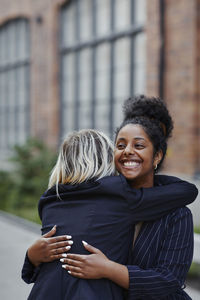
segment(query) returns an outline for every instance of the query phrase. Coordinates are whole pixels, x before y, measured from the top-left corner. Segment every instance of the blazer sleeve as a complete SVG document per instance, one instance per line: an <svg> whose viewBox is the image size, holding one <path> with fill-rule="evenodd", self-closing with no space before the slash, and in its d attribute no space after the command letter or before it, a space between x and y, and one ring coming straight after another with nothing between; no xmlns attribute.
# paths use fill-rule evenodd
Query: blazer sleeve
<svg viewBox="0 0 200 300"><path fill-rule="evenodd" d="M140 191L141 192L140 197L137 197L137 201L135 201L135 189L131 188L128 184L125 184L125 196L128 200L134 222L143 221L151 221L160 218L169 213L173 210L182 207L191 203L195 200L198 194L198 190L195 185L186 181L180 179L176 177L164 175L159 175L161 176L156 176L156 184L161 184L150 188L141 188Z"/></svg>
<svg viewBox="0 0 200 300"><path fill-rule="evenodd" d="M21 276L24 281L29 284L32 283L34 283L38 275L40 270L40 266L36 267L31 263L28 257L27 252L25 258L21 273Z"/></svg>
<svg viewBox="0 0 200 300"><path fill-rule="evenodd" d="M21 272L21 278L28 284L33 283L35 282L38 275L40 271L41 265L40 265L36 267L32 264L28 257L27 251L26 253L23 266ZM41 212L38 206L38 211L41 221Z"/></svg>
<svg viewBox="0 0 200 300"><path fill-rule="evenodd" d="M133 265L128 265L129 277L130 281L129 288L129 299L142 298L148 299L148 295L152 297L151 299L160 299L165 296L175 293L179 289L183 289L186 276L192 261L193 253L193 224L191 212L188 208L181 208L172 214L173 216L169 220L169 222L165 237L160 251L153 267L145 269L140 268L139 266Z"/></svg>

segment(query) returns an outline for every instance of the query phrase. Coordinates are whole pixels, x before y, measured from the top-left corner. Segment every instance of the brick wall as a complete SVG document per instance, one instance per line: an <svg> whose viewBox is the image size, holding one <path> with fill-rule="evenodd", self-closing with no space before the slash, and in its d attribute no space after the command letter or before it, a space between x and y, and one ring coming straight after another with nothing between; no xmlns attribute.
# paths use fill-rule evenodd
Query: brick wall
<svg viewBox="0 0 200 300"><path fill-rule="evenodd" d="M59 101L58 80L59 72L58 68L59 64L58 53L58 19L57 17L59 5L61 5L63 1L57 0L52 1L50 0L35 1L29 0L0 0L0 25L8 20L19 17L24 17L28 19L30 23L31 39L31 76L30 81L31 113L31 135L45 139L50 146L54 147L58 144L59 124Z"/></svg>
<svg viewBox="0 0 200 300"><path fill-rule="evenodd" d="M175 173L183 173L192 175L200 171L200 63L200 38L199 34L200 28L200 0L165 0L165 43L164 98L174 119L175 127L173 136L169 144L168 156L165 165L165 171ZM31 134L46 140L48 144L54 147L57 145L59 132L59 91L58 87L59 67L58 44L58 16L59 6L65 1L59 0L14 0L0 0L0 24L10 19L21 16L29 18L31 30ZM159 57L161 42L160 37L159 0L147 0L147 23L146 27L147 35L147 95L159 95Z"/></svg>
<svg viewBox="0 0 200 300"><path fill-rule="evenodd" d="M173 136L170 140L168 154L165 163L165 171L175 173L182 173L192 175L200 171L199 156L200 158L200 137L199 133L200 123L200 109L199 86L199 47L198 38L199 27L197 9L197 1L193 0L189 1L185 0L165 0L165 58L164 81L164 97L174 121L174 127ZM148 19L147 30L148 34L147 53L148 68L147 75L147 93L151 95L159 95L159 51L161 43L159 39L159 0L148 1Z"/></svg>

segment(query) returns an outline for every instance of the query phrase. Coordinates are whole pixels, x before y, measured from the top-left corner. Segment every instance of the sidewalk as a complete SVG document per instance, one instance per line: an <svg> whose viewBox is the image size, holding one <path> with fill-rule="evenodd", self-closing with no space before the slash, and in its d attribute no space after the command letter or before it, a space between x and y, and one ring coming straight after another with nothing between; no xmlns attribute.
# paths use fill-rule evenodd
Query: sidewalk
<svg viewBox="0 0 200 300"><path fill-rule="evenodd" d="M40 226L31 223L22 219L5 214L0 212L0 226L1 230L0 245L0 299L5 300L17 299L22 300L26 300L33 285L28 285L22 281L21 276L21 270L23 263L24 257L26 250L31 243L40 235ZM200 291L197 291L189 287L188 286L186 290L190 296L194 300L200 300Z"/></svg>
<svg viewBox="0 0 200 300"><path fill-rule="evenodd" d="M28 247L40 234L40 227L33 224L11 216L6 216L0 212L0 229L1 227L0 241L0 299L5 300L10 300L14 299L25 300L28 296L31 289L32 285L29 285L22 281L21 276L21 269L23 264L25 252Z"/></svg>

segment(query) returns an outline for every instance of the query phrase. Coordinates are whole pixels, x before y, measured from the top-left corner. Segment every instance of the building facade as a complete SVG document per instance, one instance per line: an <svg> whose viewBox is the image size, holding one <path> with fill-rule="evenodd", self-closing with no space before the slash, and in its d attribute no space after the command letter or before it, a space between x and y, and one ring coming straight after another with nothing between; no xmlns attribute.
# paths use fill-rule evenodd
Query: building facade
<svg viewBox="0 0 200 300"><path fill-rule="evenodd" d="M90 127L101 129L112 137L116 127L122 120L121 104L128 97L140 93L152 96L161 96L167 104L174 120L174 133L169 144L169 149L164 169L170 173L183 174L187 176L199 176L200 172L200 64L200 0L78 0L44 0L40 1L26 0L0 0L0 129L0 162L3 167L13 145L17 143L22 143L30 136L35 136L45 141L49 146L56 148L65 134L74 129Z"/></svg>

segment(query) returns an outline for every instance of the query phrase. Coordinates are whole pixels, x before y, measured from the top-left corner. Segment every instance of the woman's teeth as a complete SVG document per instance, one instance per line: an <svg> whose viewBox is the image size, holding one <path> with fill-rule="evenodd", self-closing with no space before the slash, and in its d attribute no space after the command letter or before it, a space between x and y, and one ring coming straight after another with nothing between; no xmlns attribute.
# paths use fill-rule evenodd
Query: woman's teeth
<svg viewBox="0 0 200 300"><path fill-rule="evenodd" d="M139 162L131 161L126 162L122 163L125 164L123 165L127 167L132 166L138 166L139 164Z"/></svg>

